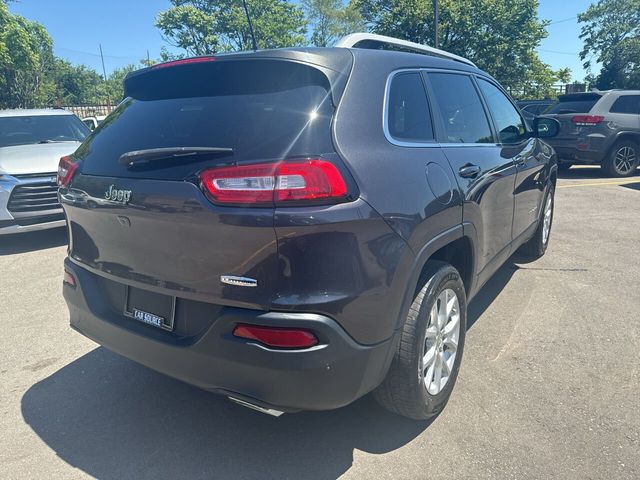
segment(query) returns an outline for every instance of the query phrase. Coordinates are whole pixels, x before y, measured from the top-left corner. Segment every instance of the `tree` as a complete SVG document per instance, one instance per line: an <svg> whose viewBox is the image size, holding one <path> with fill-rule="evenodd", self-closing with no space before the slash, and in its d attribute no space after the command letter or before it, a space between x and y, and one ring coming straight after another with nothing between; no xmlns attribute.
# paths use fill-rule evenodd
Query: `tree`
<svg viewBox="0 0 640 480"><path fill-rule="evenodd" d="M31 107L43 101L45 77L53 64L52 41L44 27L39 23L30 21L21 16L11 14L4 1L0 1L0 108Z"/></svg>
<svg viewBox="0 0 640 480"><path fill-rule="evenodd" d="M105 97L112 103L118 104L124 97L124 90L123 83L126 76L129 73L145 66L141 61L141 66L137 66L132 64L113 70L109 76L105 85Z"/></svg>
<svg viewBox="0 0 640 480"><path fill-rule="evenodd" d="M224 51L247 50L253 48L246 16L240 0L171 0L173 6L167 10L159 13L156 19L156 25L170 44L183 49L190 55L203 55ZM303 45L306 26L303 10L285 0L247 0L258 47L263 49Z"/></svg>
<svg viewBox="0 0 640 480"><path fill-rule="evenodd" d="M101 98L104 90L103 79L96 71L83 65L76 66L67 61L57 58L56 57L52 70L48 76L47 81L47 103L59 105L77 105L102 103Z"/></svg>
<svg viewBox="0 0 640 480"><path fill-rule="evenodd" d="M550 90L557 78L549 66L540 61L535 49L546 36L546 22L538 18L538 0L440 0L439 48L466 57L491 74L515 96L532 95L537 96ZM434 16L432 0L353 0L372 31L420 43L434 45Z"/></svg>
<svg viewBox="0 0 640 480"><path fill-rule="evenodd" d="M364 22L360 13L353 3L349 3L346 7L341 0L302 0L302 5L307 17L308 24L312 29L310 40L312 44L318 47L325 47L330 46L340 37L364 29Z"/></svg>
<svg viewBox="0 0 640 480"><path fill-rule="evenodd" d="M602 64L602 68L595 82L598 88L602 89L617 88L640 88L640 0L600 0L588 8L586 12L578 15L578 21L583 24L580 37L585 43L580 55L586 69L590 70L593 59Z"/></svg>

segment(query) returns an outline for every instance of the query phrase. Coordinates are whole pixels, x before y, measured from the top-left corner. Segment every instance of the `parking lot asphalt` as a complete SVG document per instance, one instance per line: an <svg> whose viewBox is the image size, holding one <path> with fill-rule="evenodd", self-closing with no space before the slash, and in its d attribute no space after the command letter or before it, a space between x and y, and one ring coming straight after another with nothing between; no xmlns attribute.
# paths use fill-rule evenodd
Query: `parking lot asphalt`
<svg viewBox="0 0 640 480"><path fill-rule="evenodd" d="M564 174L557 189L555 218L549 250L543 259L528 263L514 256L470 304L468 336L461 371L451 400L443 413L430 422L412 422L385 412L368 396L339 411L290 414L274 419L161 375L97 346L69 328L67 310L61 295L62 262L66 248L65 230L60 230L0 238L0 479L46 478L250 478L263 479L400 478L405 479L473 478L561 478L565 479L640 478L640 177L624 181L600 178L599 170L580 168Z"/></svg>

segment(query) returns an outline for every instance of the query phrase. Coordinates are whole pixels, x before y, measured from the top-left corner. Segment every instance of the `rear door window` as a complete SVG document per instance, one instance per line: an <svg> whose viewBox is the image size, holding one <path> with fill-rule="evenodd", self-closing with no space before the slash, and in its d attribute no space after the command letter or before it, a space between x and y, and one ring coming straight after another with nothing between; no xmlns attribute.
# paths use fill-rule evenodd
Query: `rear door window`
<svg viewBox="0 0 640 480"><path fill-rule="evenodd" d="M130 96L95 130L93 136L77 151L77 156L84 159L83 173L93 175L176 179L183 178L212 163L224 163L249 160L274 161L293 156L318 155L332 151L330 125L334 109L328 80L320 71L311 67L290 61L254 61L212 62L212 66L195 75L177 71L185 67L173 67L145 74L148 78L134 78L129 86ZM234 149L231 155L182 164L178 162L161 166L157 163L147 170L128 169L118 161L121 155L130 151L172 147L217 147Z"/></svg>
<svg viewBox="0 0 640 480"><path fill-rule="evenodd" d="M514 144L519 143L527 138L527 133L523 119L509 99L505 96L503 92L494 85L486 80L479 78L478 82L496 126L500 142L504 144Z"/></svg>
<svg viewBox="0 0 640 480"><path fill-rule="evenodd" d="M389 134L396 140L412 142L426 142L434 140L432 124L426 94L420 73L416 72L396 74L392 79L389 92L387 125Z"/></svg>
<svg viewBox="0 0 640 480"><path fill-rule="evenodd" d="M558 102L553 105L543 113L548 114L562 114L585 113L589 113L601 97L600 95L582 95L578 96L560 96Z"/></svg>
<svg viewBox="0 0 640 480"><path fill-rule="evenodd" d="M612 113L640 114L640 95L623 95L618 98L613 104L610 110L611 114Z"/></svg>
<svg viewBox="0 0 640 480"><path fill-rule="evenodd" d="M428 77L435 97L435 102L443 121L446 138L444 143L493 143L494 140L486 113L471 78L467 75L443 73L429 73Z"/></svg>

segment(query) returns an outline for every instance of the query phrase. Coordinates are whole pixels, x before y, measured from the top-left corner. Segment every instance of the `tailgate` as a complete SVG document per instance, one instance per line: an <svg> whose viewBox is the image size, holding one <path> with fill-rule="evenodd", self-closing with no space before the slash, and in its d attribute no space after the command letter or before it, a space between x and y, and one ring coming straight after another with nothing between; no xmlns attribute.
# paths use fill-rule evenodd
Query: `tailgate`
<svg viewBox="0 0 640 480"><path fill-rule="evenodd" d="M330 129L334 108L330 78L318 67L280 59L248 59L241 55L239 60L205 58L159 65L135 74L124 81L128 98L94 131L73 156L80 167L68 188L61 188L60 193L70 226L70 259L114 280L187 298L226 305L268 308L277 277L276 237L273 225L274 207L243 207L214 205L201 191L198 173L210 167L278 162L286 158L319 155L333 151ZM222 284L222 275L246 277L257 280L257 286ZM177 149L214 152L201 155L164 154ZM130 158L144 160L138 164L128 163Z"/></svg>
<svg viewBox="0 0 640 480"><path fill-rule="evenodd" d="M62 197L71 233L69 255L72 260L100 274L127 284L146 287L172 295L223 304L265 308L269 303L276 274L276 248L272 209L251 209L213 206L194 183L179 181L138 180L80 175L74 182L74 187ZM258 279L258 286L253 288L239 287L221 284L220 275L234 275ZM125 205L105 198L105 192L112 190L130 191L129 203Z"/></svg>

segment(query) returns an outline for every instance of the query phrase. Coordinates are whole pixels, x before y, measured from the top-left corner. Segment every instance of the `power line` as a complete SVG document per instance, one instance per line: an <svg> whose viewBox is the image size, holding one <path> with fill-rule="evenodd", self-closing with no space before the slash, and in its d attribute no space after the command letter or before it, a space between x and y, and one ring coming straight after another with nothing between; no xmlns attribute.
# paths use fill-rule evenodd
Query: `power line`
<svg viewBox="0 0 640 480"><path fill-rule="evenodd" d="M571 17L555 21L549 23L548 25L552 25L566 22L574 20L578 19L577 18L577 16L572 16L574 17Z"/></svg>
<svg viewBox="0 0 640 480"><path fill-rule="evenodd" d="M580 53L572 52L565 52L561 51L551 50L540 48L538 48L539 51L547 53L561 54L565 55L578 56L579 54Z"/></svg>
<svg viewBox="0 0 640 480"><path fill-rule="evenodd" d="M87 55L95 57L101 57L100 53L89 52L67 48L63 47L55 46L53 47L57 50L80 54ZM139 57L135 56L119 56L103 54L105 58L119 59L128 60L134 59L139 60L140 58L144 58L144 54Z"/></svg>

